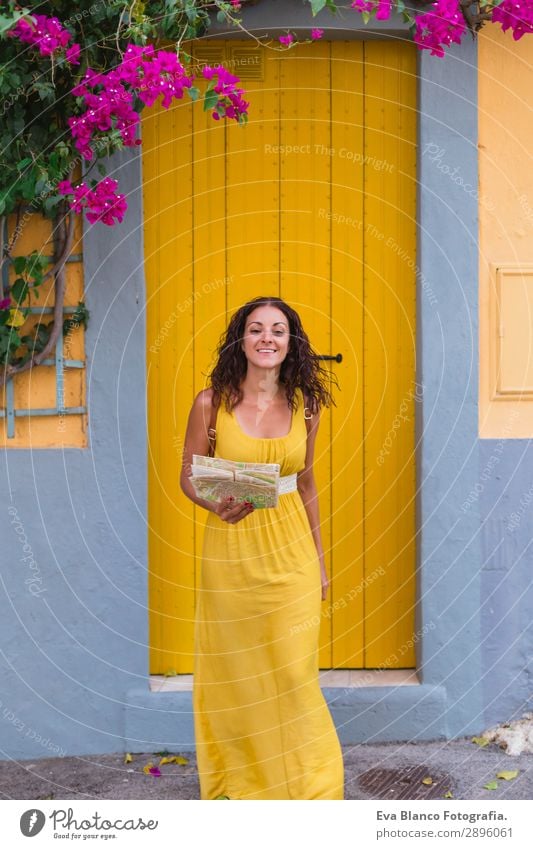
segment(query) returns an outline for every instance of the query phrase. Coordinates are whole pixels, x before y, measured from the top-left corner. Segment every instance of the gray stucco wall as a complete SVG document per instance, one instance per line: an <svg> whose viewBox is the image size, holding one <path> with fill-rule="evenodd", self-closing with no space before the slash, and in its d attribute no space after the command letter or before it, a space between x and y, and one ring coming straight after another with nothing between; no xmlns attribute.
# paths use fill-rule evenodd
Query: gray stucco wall
<svg viewBox="0 0 533 849"><path fill-rule="evenodd" d="M144 291L139 156L128 151L110 162L110 175L117 173L132 209L122 225L112 228L84 223L84 266L87 306L91 313L86 338L88 426L88 449L16 449L5 452L1 473L2 592L0 626L1 701L0 708L0 756L15 758L46 757L54 754L120 751L123 745L125 694L132 683L147 681L147 591L145 358Z"/></svg>
<svg viewBox="0 0 533 849"><path fill-rule="evenodd" d="M423 623L437 623L420 644L420 672L423 681L444 685L447 695L447 727L451 736L464 735L519 716L532 707L532 635L531 534L528 514L519 501L533 502L532 477L528 460L529 440L514 440L510 421L507 440L478 439L478 391L479 371L477 103L476 45L468 39L460 49L453 48L444 61L421 56L420 89L420 217L418 261L425 280L419 291L418 352L425 399L418 412L420 448L418 461L420 561L418 589Z"/></svg>
<svg viewBox="0 0 533 849"><path fill-rule="evenodd" d="M88 450L9 450L2 465L2 574L0 748L2 756L21 759L63 754L150 750L154 747L194 748L191 692L159 694L149 691L148 672L145 330L140 152L128 152L113 158L110 169L128 195L129 208L122 226L85 225L84 250L86 301L92 314L86 339L89 422ZM526 440L507 442L481 493L463 510L496 446L477 437L478 352L478 281L477 196L458 182L457 175L477 188L477 47L468 37L442 60L419 52L418 318L418 380L424 387L422 403L417 404L417 666L422 683L418 686L324 689L343 742L448 738L477 732L520 711L530 690L531 658L531 600L528 512L511 533L503 527L530 486ZM333 20L324 12L313 21L301 2L283 0L247 9L248 28L259 21L272 34L298 25L327 27ZM355 16L347 13L334 33L327 29L325 37L368 37L368 31L352 32ZM21 529L37 566L22 561ZM402 29L383 23L379 35L393 37Z"/></svg>
<svg viewBox="0 0 533 849"><path fill-rule="evenodd" d="M446 713L441 719L451 737L479 731L484 724L481 686L480 576L481 554L478 511L474 509L459 518L457 509L478 473L477 415L478 381L477 337L478 305L477 197L450 175L460 176L466 184L477 187L477 66L476 45L466 38L460 48L450 50L443 60L423 54L420 61L419 200L418 261L423 277L418 289L418 359L424 398L419 410L417 482L419 489L419 572L418 591L421 629L433 625L420 643L419 674L424 684L446 688Z"/></svg>
<svg viewBox="0 0 533 849"><path fill-rule="evenodd" d="M487 723L519 717L525 710L533 711L533 551L532 547L533 493L533 451L529 439L485 439L480 441L479 450L478 477L467 499L468 504L478 498L478 510L482 520L480 531L482 553L480 597L481 601L482 697Z"/></svg>

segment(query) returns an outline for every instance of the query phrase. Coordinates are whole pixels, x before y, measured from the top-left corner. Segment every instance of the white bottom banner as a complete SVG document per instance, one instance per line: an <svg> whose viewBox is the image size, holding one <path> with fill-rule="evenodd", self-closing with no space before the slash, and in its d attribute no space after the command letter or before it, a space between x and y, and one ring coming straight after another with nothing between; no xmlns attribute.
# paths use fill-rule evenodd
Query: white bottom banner
<svg viewBox="0 0 533 849"><path fill-rule="evenodd" d="M192 801L111 800L39 801L4 800L2 804L2 838L5 846L29 846L28 839L35 838L35 847L55 845L67 840L78 843L130 847L151 845L179 847L184 841L194 841L194 846L212 846L218 849L285 849L295 842L307 849L322 848L338 838L344 849L374 845L427 849L441 847L521 847L531 846L531 821L532 805L530 800L470 801L320 801L249 801L239 806Z"/></svg>

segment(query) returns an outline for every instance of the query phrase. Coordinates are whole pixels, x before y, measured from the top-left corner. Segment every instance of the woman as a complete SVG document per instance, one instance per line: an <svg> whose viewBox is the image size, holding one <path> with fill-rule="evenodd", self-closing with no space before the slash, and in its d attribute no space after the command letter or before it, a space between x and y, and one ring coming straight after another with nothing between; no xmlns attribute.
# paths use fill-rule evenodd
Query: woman
<svg viewBox="0 0 533 849"><path fill-rule="evenodd" d="M188 498L210 511L205 528L202 566L196 611L193 704L197 757L202 799L343 799L343 763L340 743L318 679L318 642L321 598L325 599L328 586L319 527L318 499L313 474L313 455L319 420L319 407L333 399L324 384L329 377L313 354L297 313L278 297L260 297L245 304L233 315L217 352L218 360L211 374L211 386L197 394L188 419L180 484ZM261 509L243 503L232 505L230 499L214 504L196 496L189 478L193 453L204 455L209 451L208 430L213 396L221 398L216 421L216 456L241 461L279 463L281 479L278 507Z"/></svg>

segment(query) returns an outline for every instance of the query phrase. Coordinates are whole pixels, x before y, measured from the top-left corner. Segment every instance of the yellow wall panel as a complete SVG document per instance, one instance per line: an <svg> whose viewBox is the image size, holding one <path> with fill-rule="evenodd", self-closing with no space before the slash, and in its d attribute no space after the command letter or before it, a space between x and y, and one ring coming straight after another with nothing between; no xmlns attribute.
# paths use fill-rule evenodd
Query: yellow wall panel
<svg viewBox="0 0 533 849"><path fill-rule="evenodd" d="M333 42L332 46L331 67L332 116L331 205L329 220L324 221L324 230L328 233L331 245L331 268L332 354L342 353L342 362L334 365L341 391L335 393L336 405L331 412L331 537L333 548L333 571L330 596L324 613L331 622L331 667L359 668L364 665L364 532L363 505L364 453L363 410L363 330L364 308L363 273L363 190L364 170L362 153L364 145L363 42Z"/></svg>
<svg viewBox="0 0 533 849"><path fill-rule="evenodd" d="M321 210L329 210L331 199L331 151L330 42L301 46L281 59L280 82L280 208L281 296L298 311L313 348L319 355L331 354L331 255L329 229L321 214ZM332 574L331 551L331 409L324 409L321 414L320 426L316 441L314 475L318 491L322 541L328 575ZM331 619L323 615L321 622L319 662L321 667L331 668ZM321 363L329 371L328 361Z"/></svg>
<svg viewBox="0 0 533 849"><path fill-rule="evenodd" d="M533 82L533 40L526 38L514 41L510 30L504 33L499 27L486 27L480 32L478 49L479 141L479 434L481 438L530 438L533 434L533 407L531 391L531 295L530 290L533 265L533 169L531 165L531 93ZM512 381L519 391L501 391L502 386L509 386ZM522 307L511 315L509 308L512 301ZM515 290L506 301L506 295L511 284ZM521 321L525 309L528 321ZM506 314L503 322L502 309Z"/></svg>
<svg viewBox="0 0 533 849"><path fill-rule="evenodd" d="M416 228L415 221L416 150L415 146L416 76L414 45L374 41L365 43L365 226L364 249L365 276L364 373L365 489L365 576L368 583L365 598L365 666L414 666L414 647L410 647L398 658L398 649L411 638L415 600L414 565L415 516L414 407L416 392L414 381L415 345L415 274L405 260L405 255L415 263Z"/></svg>
<svg viewBox="0 0 533 849"><path fill-rule="evenodd" d="M144 214L147 239L145 247L148 306L148 363L147 386L149 407L153 414L149 418L149 502L150 634L152 667L161 672L189 670L194 616L194 554L195 550L193 506L179 488L183 441L188 412L193 399L193 337L194 319L193 298L192 103L185 99L166 110L156 107L143 113Z"/></svg>
<svg viewBox="0 0 533 849"><path fill-rule="evenodd" d="M55 448L87 446L87 415L83 413L35 416L15 416L15 435L8 438L5 418L0 417L0 440L3 448ZM44 409L56 407L57 397L56 367L45 365L23 372L12 379L15 410ZM13 250L13 256L29 255L35 250L44 256L52 256L53 250L52 222L36 212L25 212L19 223L20 233ZM66 263L66 285L64 305L75 306L83 298L82 221L81 216L75 216L72 250L72 261ZM86 405L86 381L85 368L65 368L62 383L62 402L65 407L81 407ZM78 326L64 339L62 352L65 359L85 361L84 337L85 331L83 326ZM37 294L33 291L31 305L25 302L24 306L53 308L55 302L54 281L51 277L40 288ZM29 335L38 322L46 324L52 321L52 313L29 314L24 325L19 328L19 335ZM8 239L17 229L17 218L15 214L8 216ZM6 386L0 388L0 407L6 408ZM17 278L14 268L10 265L8 273L10 284ZM53 350L48 358L55 356Z"/></svg>
<svg viewBox="0 0 533 849"><path fill-rule="evenodd" d="M279 271L280 255L278 210L280 201L279 156L270 152L279 142L279 61L277 53L254 45L241 45L239 59L244 60L244 51L248 49L250 61L256 56L258 61L249 65L260 79L244 79L242 85L246 91L245 99L251 103L249 121L244 127L234 122L227 122L227 229L228 317L247 300L263 294L279 296ZM235 68L229 67L237 74L244 72L245 65ZM228 47L228 60L232 49Z"/></svg>

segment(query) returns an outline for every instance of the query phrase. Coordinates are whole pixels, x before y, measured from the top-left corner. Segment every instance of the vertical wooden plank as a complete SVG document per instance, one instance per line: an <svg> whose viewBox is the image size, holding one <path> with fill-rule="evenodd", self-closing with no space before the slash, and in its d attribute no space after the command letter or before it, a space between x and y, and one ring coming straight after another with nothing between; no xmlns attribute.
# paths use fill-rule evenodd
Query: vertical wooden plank
<svg viewBox="0 0 533 849"><path fill-rule="evenodd" d="M194 394L206 388L208 371L214 364L214 356L219 338L226 325L226 308L227 286L226 263L226 121L213 119L211 111L203 112L202 103L197 103L193 111L193 160L194 164L193 211L194 341ZM198 65L198 75L205 64L214 65L225 62L225 42L216 40L206 44L193 44L192 52ZM197 529L208 514L200 507L196 512ZM200 557L203 534L197 535L196 557Z"/></svg>
<svg viewBox="0 0 533 849"><path fill-rule="evenodd" d="M189 412L194 396L194 353L191 343L194 331L194 304L193 183L194 165L192 136L194 105L185 97L171 108L165 146L163 142L161 178L169 184L167 205L165 187L159 210L165 224L160 225L161 243L165 250L162 256L161 305L165 320L169 317L173 322L169 337L172 341L172 356L163 359L163 401L168 400L168 408L162 407L165 454L162 459L163 465L168 464L166 491L170 497L165 498L162 519L165 538L169 541L163 552L164 559L171 564L171 572L167 571L168 637L165 643L172 668L181 674L191 671L195 604L195 584L194 541L195 535L194 506L179 489L182 454L174 449L175 439L184 436Z"/></svg>
<svg viewBox="0 0 533 849"><path fill-rule="evenodd" d="M364 343L365 375L365 572L368 582L365 601L365 667L408 667L414 665L414 646L409 644L413 634L414 612L414 579L415 487L414 434L415 276L414 272L416 239L415 218L416 142L415 133L416 87L415 46L408 43L365 42L365 320Z"/></svg>
<svg viewBox="0 0 533 849"><path fill-rule="evenodd" d="M332 666L336 668L362 667L364 662L364 612L363 479L364 475L363 390L363 172L364 121L363 106L363 43L352 41L332 42L331 84L332 90L332 185L331 217L332 285L332 353L342 353L342 363L333 365L340 385L332 415L331 453L332 467L332 581L330 598L332 630Z"/></svg>
<svg viewBox="0 0 533 849"><path fill-rule="evenodd" d="M191 503L179 489L182 449L177 438L185 433L187 417L193 398L193 352L189 341L193 338L192 149L192 104L185 99L165 110L160 107L145 110L143 124L154 110L158 129L157 147L153 152L143 151L143 160L153 154L157 175L150 188L146 188L146 201L158 221L156 257L152 265L153 277L148 274L150 294L154 297L155 326L149 325L156 338L148 338L150 366L154 365L154 402L157 410L150 434L151 466L151 497L160 501L155 513L150 565L151 595L157 607L150 616L159 616L160 622L155 631L156 644L151 672L189 671L194 619L194 527Z"/></svg>
<svg viewBox="0 0 533 849"><path fill-rule="evenodd" d="M192 128L193 158L193 235L193 301L194 319L192 339L194 395L206 388L208 374L215 362L218 340L226 325L227 278L226 269L226 121L213 119L212 113L203 111L202 102L193 107ZM225 64L225 41L217 40L207 44L197 43L192 44L192 52L197 64L197 74L201 76L201 66ZM201 579L201 564L205 524L207 512L202 508L193 504L194 520L194 585L198 589ZM187 671L193 672L193 628L186 648L190 654Z"/></svg>
<svg viewBox="0 0 533 849"><path fill-rule="evenodd" d="M331 209L331 103L330 80L330 42L300 45L297 49L282 55L280 73L280 171L281 189L280 212L281 294L297 311L316 354L331 354L331 265L330 222L325 215ZM322 539L327 570L331 577L331 408L322 411L315 451L315 477L319 499ZM323 614L321 622L319 662L321 669L332 666L331 638L331 617ZM328 372L332 367L326 360L321 363ZM327 612L326 601L322 611Z"/></svg>
<svg viewBox="0 0 533 849"><path fill-rule="evenodd" d="M227 213L226 230L227 234L228 320L233 312L248 300L261 295L279 296L279 155L277 148L279 141L279 61L277 52L253 45L248 47L251 68L263 69L262 79L243 79L241 85L246 91L245 99L250 102L248 123L243 127L234 122L227 123ZM240 72L239 65L230 65L231 72L246 77L246 72L244 63ZM241 62L245 59L245 49L242 45L238 55Z"/></svg>
<svg viewBox="0 0 533 849"><path fill-rule="evenodd" d="M143 203L143 228L146 292L146 335L147 387L148 487L148 575L149 647L149 665L151 674L165 669L161 662L161 636L160 593L161 583L156 565L160 562L159 553L160 503L157 485L157 470L159 463L159 446L156 436L159 426L159 355L156 343L158 332L158 288L156 282L159 277L159 257L157 247L159 243L159 218L156 204L158 172L158 159L157 155L159 136L158 111L156 107L141 112Z"/></svg>

